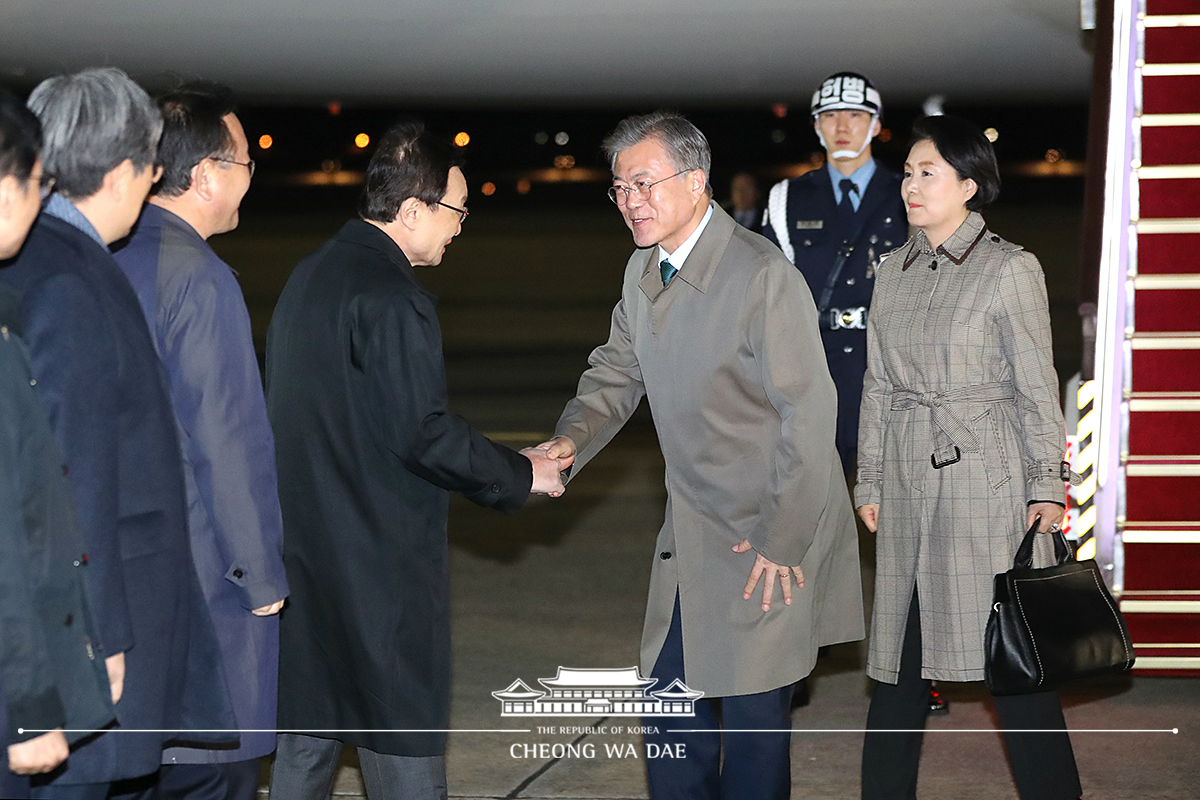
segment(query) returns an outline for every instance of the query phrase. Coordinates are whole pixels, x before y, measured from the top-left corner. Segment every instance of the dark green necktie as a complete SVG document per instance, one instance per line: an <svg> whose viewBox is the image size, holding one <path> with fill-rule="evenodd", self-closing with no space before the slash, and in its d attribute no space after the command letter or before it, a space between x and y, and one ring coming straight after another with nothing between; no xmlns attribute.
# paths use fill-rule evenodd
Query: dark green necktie
<svg viewBox="0 0 1200 800"><path fill-rule="evenodd" d="M660 264L660 272L664 287L667 286L678 270L668 259L663 259Z"/></svg>

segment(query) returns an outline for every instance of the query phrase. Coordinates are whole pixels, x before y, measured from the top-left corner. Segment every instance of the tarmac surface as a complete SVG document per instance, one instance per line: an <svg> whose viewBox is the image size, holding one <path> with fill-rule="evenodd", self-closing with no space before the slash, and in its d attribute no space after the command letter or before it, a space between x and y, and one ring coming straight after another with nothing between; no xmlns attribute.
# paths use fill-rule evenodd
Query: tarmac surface
<svg viewBox="0 0 1200 800"><path fill-rule="evenodd" d="M454 499L449 522L454 650L451 726L447 757L451 798L600 800L648 797L641 737L627 730L643 723L635 717L504 717L493 693L519 679L534 687L561 667L616 668L636 665L654 541L664 513L663 463L644 406L621 434L573 481L562 499L534 498L516 515L504 516ZM452 402L477 427L515 447L548 437L592 346L603 341L630 243L618 219L548 214L536 224L516 230L502 220L480 224L473 215L462 238L453 243L441 268L419 274L439 297ZM1077 685L1062 694L1083 784L1088 800L1193 800L1200 795L1200 679L1125 677ZM858 798L862 737L871 683L863 674L865 643L833 646L811 678L811 704L793 713L792 798ZM929 719L918 794L923 800L1008 800L1016 797L991 705L981 684L942 684L951 714ZM324 219L305 226L303 235L263 222L213 242L232 264L258 263L257 269L239 269L259 338L264 334L273 297L292 263L335 230L341 220ZM1070 248L1031 247L1047 265L1060 368L1077 361ZM332 796L364 797L352 749L347 750ZM995 228L1014 241L1050 240L1062 218L1041 223L1033 209L1021 233ZM860 541L868 602L873 578L873 541L863 532ZM564 758L544 757L534 745L576 744Z"/></svg>

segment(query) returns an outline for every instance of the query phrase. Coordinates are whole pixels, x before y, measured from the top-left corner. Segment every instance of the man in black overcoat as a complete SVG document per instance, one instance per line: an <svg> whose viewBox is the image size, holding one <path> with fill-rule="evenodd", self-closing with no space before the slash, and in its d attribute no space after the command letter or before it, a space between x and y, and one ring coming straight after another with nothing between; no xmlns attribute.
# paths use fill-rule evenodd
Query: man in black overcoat
<svg viewBox="0 0 1200 800"><path fill-rule="evenodd" d="M28 344L32 369L69 471L89 560L86 586L110 680L119 726L146 732L105 732L86 741L69 756L66 768L34 780L33 797L60 800L98 800L109 794L153 789L164 744L171 741L237 741L237 734L197 732L236 728L220 662L215 632L201 593L188 543L184 486L175 423L161 367L135 294L106 247L128 234L159 171L154 165L162 118L151 98L122 72L109 67L46 79L32 92L29 103L45 130L44 167L56 187L16 261L0 271L0 279L19 295L18 319L5 320Z"/></svg>
<svg viewBox="0 0 1200 800"><path fill-rule="evenodd" d="M284 527L284 556L291 596L281 616L279 729L314 731L313 735L280 734L271 795L289 800L325 800L343 744L357 745L368 797L428 800L446 797L444 754L449 713L450 658L447 520L449 492L459 492L475 503L508 512L518 510L532 492L561 493L560 463L540 450L513 451L489 440L448 409L441 336L433 295L421 288L412 268L437 265L466 216L467 182L448 147L428 134L418 122L394 126L383 138L369 165L358 219L348 222L328 243L298 264L281 295L268 333L267 402L275 437Z"/></svg>

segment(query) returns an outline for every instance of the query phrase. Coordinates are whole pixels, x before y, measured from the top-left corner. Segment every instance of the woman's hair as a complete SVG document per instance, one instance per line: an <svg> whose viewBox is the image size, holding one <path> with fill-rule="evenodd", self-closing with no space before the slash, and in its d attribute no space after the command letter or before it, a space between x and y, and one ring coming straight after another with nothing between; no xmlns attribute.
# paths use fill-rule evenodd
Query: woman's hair
<svg viewBox="0 0 1200 800"><path fill-rule="evenodd" d="M997 162L991 143L975 125L961 118L945 115L923 117L914 124L910 141L910 148L923 141L931 142L945 161L955 170L959 180L972 179L978 187L976 192L966 203L966 209L973 211L978 211L990 204L999 196L1001 182Z"/></svg>

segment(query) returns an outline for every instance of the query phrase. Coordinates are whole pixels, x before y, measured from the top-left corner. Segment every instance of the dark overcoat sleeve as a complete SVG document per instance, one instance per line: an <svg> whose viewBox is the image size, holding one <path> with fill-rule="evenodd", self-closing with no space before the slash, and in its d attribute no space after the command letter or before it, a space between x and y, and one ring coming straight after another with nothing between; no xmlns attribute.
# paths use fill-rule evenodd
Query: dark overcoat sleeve
<svg viewBox="0 0 1200 800"><path fill-rule="evenodd" d="M226 580L235 586L240 605L248 611L269 605L289 594L282 561L282 524L278 500L273 437L269 426L248 316L237 283L226 266L218 263L215 269L186 271L164 299L160 331L163 361L167 365L175 413L180 424L201 501L205 504Z"/></svg>
<svg viewBox="0 0 1200 800"><path fill-rule="evenodd" d="M54 309L54 313L26 314L25 340L39 376L39 388L70 473L83 527L88 531L89 564L86 579L103 652L106 656L125 651L135 645L127 600L118 530L119 446L116 425L120 410L116 381L92 379L97 376L118 374L117 346L104 313L88 286L72 274L60 274L31 286L22 299L23 308Z"/></svg>
<svg viewBox="0 0 1200 800"><path fill-rule="evenodd" d="M408 471L444 489L461 493L477 504L508 512L518 510L528 498L532 483L532 466L527 458L506 447L494 443L449 409L440 330L431 298L417 290L359 299L352 334L352 360L367 376L369 416L380 446L391 452Z"/></svg>

